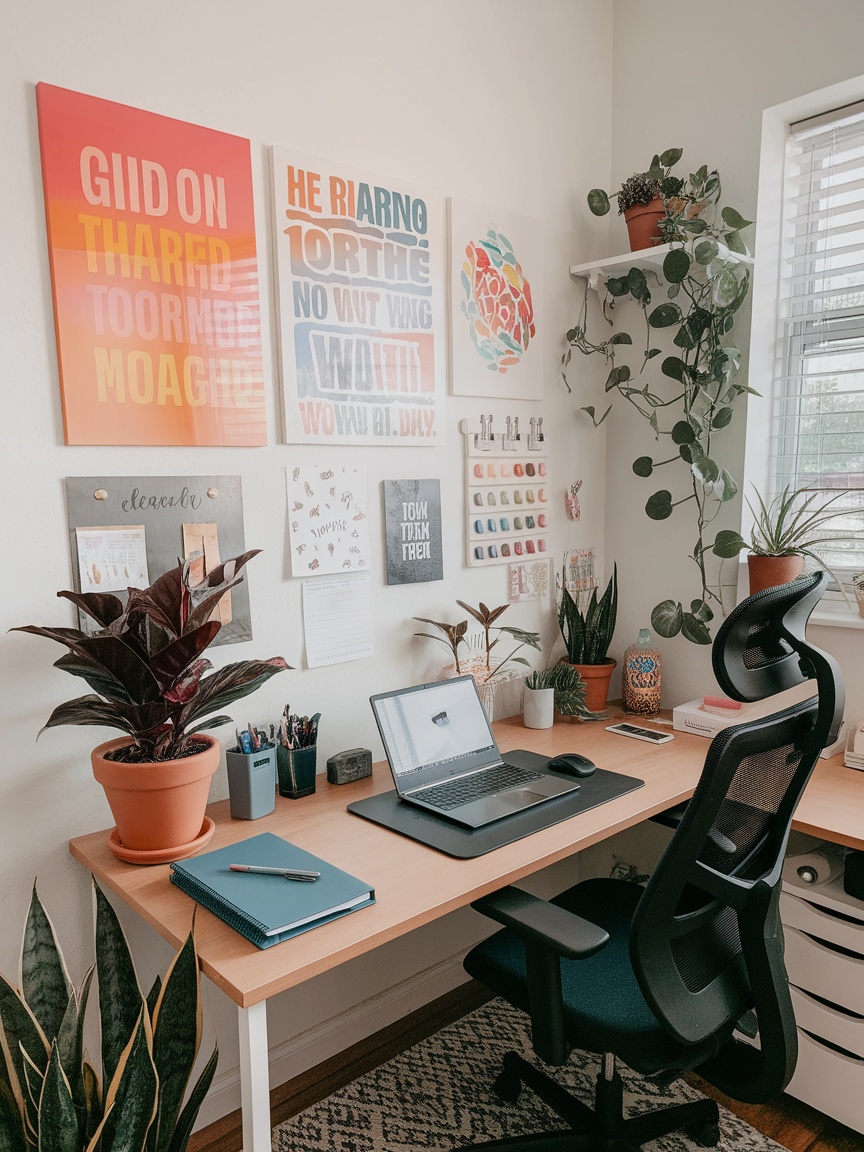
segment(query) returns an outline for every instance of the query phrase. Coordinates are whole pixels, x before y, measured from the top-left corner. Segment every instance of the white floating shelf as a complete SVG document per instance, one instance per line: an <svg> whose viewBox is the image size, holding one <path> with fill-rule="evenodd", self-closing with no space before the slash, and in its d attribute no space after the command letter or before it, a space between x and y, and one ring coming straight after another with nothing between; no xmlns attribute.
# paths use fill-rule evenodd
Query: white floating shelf
<svg viewBox="0 0 864 1152"><path fill-rule="evenodd" d="M586 277L595 272L608 276L619 275L633 267L661 271L665 256L672 249L672 244L662 244L650 248L597 260L587 263L570 267L569 272L572 277Z"/></svg>

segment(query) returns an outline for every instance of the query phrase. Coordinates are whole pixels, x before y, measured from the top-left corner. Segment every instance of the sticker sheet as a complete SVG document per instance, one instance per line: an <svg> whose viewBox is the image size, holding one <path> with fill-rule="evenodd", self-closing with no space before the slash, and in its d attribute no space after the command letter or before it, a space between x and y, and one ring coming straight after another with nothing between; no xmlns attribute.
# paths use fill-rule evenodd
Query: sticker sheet
<svg viewBox="0 0 864 1152"><path fill-rule="evenodd" d="M366 491L366 469L362 467L296 466L288 469L286 474L290 536L291 574L295 577L366 571L370 563L370 545L368 525Z"/></svg>

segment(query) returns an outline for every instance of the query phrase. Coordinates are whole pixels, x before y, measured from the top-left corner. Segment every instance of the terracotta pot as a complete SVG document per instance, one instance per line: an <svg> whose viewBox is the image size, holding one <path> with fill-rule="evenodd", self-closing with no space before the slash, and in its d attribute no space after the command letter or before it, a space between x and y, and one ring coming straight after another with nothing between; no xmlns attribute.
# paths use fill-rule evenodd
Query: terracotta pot
<svg viewBox="0 0 864 1152"><path fill-rule="evenodd" d="M92 750L91 759L94 776L103 787L117 827L117 835L124 848L144 852L167 852L184 847L199 837L202 830L211 780L219 764L220 745L214 738L201 736L201 742L207 745L200 753L179 759L145 764L129 764L106 759L105 754L130 742L127 738L113 739Z"/></svg>
<svg viewBox="0 0 864 1152"><path fill-rule="evenodd" d="M625 210L623 214L627 225L631 251L638 251L664 242L657 226L659 222L665 215L664 201L657 195L648 205L635 205Z"/></svg>
<svg viewBox="0 0 864 1152"><path fill-rule="evenodd" d="M804 559L801 555L769 556L748 555L749 587L751 596L766 589L789 583L803 571Z"/></svg>
<svg viewBox="0 0 864 1152"><path fill-rule="evenodd" d="M616 661L608 657L602 664L591 665L573 664L584 681L586 689L586 707L593 712L601 712L605 710L607 703L611 677L616 665Z"/></svg>

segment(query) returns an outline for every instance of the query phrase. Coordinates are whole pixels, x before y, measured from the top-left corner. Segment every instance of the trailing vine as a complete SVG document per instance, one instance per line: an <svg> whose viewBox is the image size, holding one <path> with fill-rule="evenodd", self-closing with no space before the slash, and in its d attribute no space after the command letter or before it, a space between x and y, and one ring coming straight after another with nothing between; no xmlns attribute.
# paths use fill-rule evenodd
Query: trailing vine
<svg viewBox="0 0 864 1152"><path fill-rule="evenodd" d="M713 550L717 539L708 539L710 526L738 489L737 481L717 459L715 436L731 423L737 398L754 390L736 380L742 352L729 341L738 312L749 293L751 256L741 234L751 223L729 206L717 211L721 188L718 172L702 167L688 178L675 196L664 199L666 214L660 225L662 235L673 245L663 260L663 279L652 289L644 272L634 265L625 276L607 278L602 313L611 326L615 302L629 297L640 307L645 323L644 346L636 375L628 364L616 362L620 351L635 342L629 333L617 330L605 340L595 341L588 335L588 281L577 322L567 333L568 347L562 359L562 375L567 386L566 372L574 349L585 355L602 354L610 368L605 385L606 394L616 392L646 420L658 443L668 441L672 454L640 455L631 465L636 476L648 479L657 470L682 461L689 472L690 493L675 501L669 488L660 488L649 497L644 508L651 520L666 520L678 506L692 506L696 527L696 540L690 556L698 575L700 591L686 611L681 603L669 598L654 607L651 618L656 633L669 639L679 633L696 644L711 643L709 625L722 601L720 589L711 588L706 569L706 555ZM674 353L666 356L656 342L658 331L673 333ZM611 412L611 403L599 418L593 406L582 407L597 428ZM665 300L658 304L654 298L665 286Z"/></svg>

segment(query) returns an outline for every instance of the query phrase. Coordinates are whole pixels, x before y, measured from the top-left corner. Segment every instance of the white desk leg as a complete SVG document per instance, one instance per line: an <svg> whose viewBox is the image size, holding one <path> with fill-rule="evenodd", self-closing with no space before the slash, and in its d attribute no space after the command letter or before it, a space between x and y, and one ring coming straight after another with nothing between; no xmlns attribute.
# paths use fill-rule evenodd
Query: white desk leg
<svg viewBox="0 0 864 1152"><path fill-rule="evenodd" d="M243 1152L271 1152L271 1124L269 1094L269 1059L266 1014L266 1000L262 1001L247 1008L238 1007Z"/></svg>

